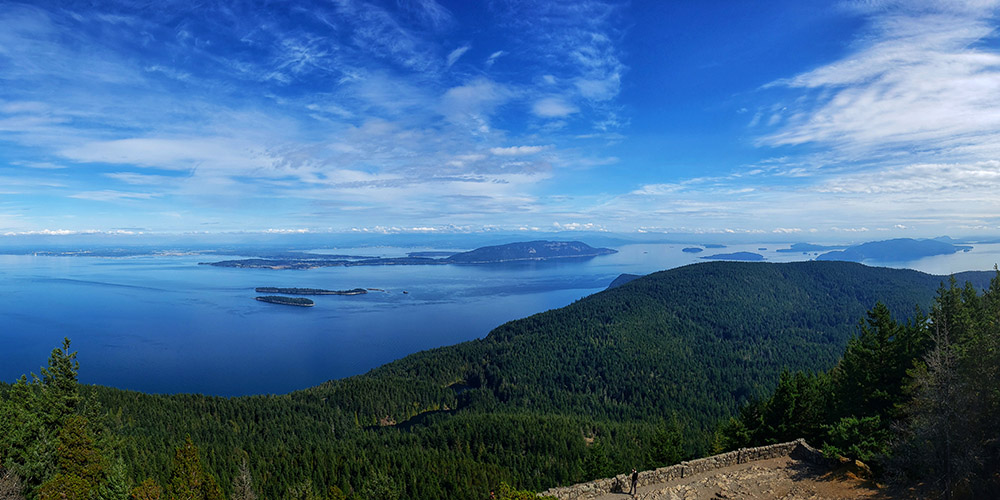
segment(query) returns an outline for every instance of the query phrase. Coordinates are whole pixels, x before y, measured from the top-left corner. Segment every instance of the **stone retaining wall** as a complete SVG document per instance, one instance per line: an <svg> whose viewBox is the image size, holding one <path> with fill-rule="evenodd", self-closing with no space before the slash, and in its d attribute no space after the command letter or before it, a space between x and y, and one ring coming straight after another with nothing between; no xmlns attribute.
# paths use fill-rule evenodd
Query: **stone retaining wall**
<svg viewBox="0 0 1000 500"><path fill-rule="evenodd" d="M809 446L802 438L795 441L753 448L743 448L722 454L684 462L672 466L639 472L638 486L662 483L687 477L691 475L714 470L733 465L785 456L792 456L797 459L823 464L825 460L822 453ZM560 500L582 500L595 498L610 493L619 493L629 491L629 473L570 486L553 488L541 493L542 495L555 497Z"/></svg>

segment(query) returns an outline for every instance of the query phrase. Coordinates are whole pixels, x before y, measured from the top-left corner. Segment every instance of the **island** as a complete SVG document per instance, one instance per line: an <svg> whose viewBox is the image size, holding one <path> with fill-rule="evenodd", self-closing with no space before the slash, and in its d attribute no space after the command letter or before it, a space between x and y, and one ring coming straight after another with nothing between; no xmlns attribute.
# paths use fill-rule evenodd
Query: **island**
<svg viewBox="0 0 1000 500"><path fill-rule="evenodd" d="M957 245L937 239L922 239L901 238L888 240L869 242L849 247L842 251L832 251L819 255L816 260L827 261L831 260L857 262L869 261L890 262L904 262L932 256L953 254L961 251L968 252L974 247L966 245Z"/></svg>
<svg viewBox="0 0 1000 500"><path fill-rule="evenodd" d="M282 270L286 269L303 270L324 267L380 266L389 265L439 265L448 263L443 259L400 257L398 258L375 258L359 260L333 259L258 259L260 258L231 260L215 262L203 262L198 264L220 267L227 267L257 269L269 269Z"/></svg>
<svg viewBox="0 0 1000 500"><path fill-rule="evenodd" d="M682 252L689 253L699 253L703 251L704 251L704 249L697 247L687 247L682 249Z"/></svg>
<svg viewBox="0 0 1000 500"><path fill-rule="evenodd" d="M323 267L375 266L396 265L435 265L458 264L492 264L560 259L581 259L617 253L614 249L593 247L578 241L561 242L557 241L530 241L483 247L471 251L458 253L442 258L414 256L362 259L358 260L313 258L264 259L258 258L198 263L207 266L262 269L309 269ZM427 252L414 253L419 255Z"/></svg>
<svg viewBox="0 0 1000 500"><path fill-rule="evenodd" d="M751 252L735 252L733 253L717 254L701 257L702 259L715 260L745 261L751 262L756 261L763 261L765 256Z"/></svg>
<svg viewBox="0 0 1000 500"><path fill-rule="evenodd" d="M846 248L847 245L822 245L807 243L794 243L787 249L777 249L776 252L783 253L801 253L805 254L810 252L841 249Z"/></svg>
<svg viewBox="0 0 1000 500"><path fill-rule="evenodd" d="M367 294L369 289L360 288L356 288L348 290L331 290L311 288L291 288L269 287L258 287L254 290L258 293L273 293L295 295L354 295Z"/></svg>
<svg viewBox="0 0 1000 500"><path fill-rule="evenodd" d="M295 306L306 307L310 307L314 306L314 302L310 299L298 297L274 296L257 296L254 300L275 304Z"/></svg>
<svg viewBox="0 0 1000 500"><path fill-rule="evenodd" d="M577 258L588 258L617 253L617 251L609 248L595 248L578 241L563 242L553 241L530 241L483 247L471 251L459 253L445 259L448 263L469 264L487 264L523 261L541 261L554 259Z"/></svg>

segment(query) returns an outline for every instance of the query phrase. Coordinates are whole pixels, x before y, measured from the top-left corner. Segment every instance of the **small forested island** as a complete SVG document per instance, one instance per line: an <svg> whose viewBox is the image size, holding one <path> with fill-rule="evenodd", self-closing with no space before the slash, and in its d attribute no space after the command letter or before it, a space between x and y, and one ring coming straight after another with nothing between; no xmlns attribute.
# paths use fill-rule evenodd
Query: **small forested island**
<svg viewBox="0 0 1000 500"><path fill-rule="evenodd" d="M458 253L442 258L434 258L425 256L436 252L415 252L406 257L372 258L358 260L322 258L250 259L231 260L199 264L221 267L279 269L309 269L323 267L374 266L391 265L434 265L457 264L493 264L526 261L540 261L571 258L588 258L617 253L614 249L593 247L578 241L563 242L551 241L530 241L483 247L471 251Z"/></svg>
<svg viewBox="0 0 1000 500"><path fill-rule="evenodd" d="M790 245L790 248L784 249L777 249L776 252L781 253L805 253L817 251L823 251L841 249L845 248L847 245L823 245L807 243L795 243Z"/></svg>
<svg viewBox="0 0 1000 500"><path fill-rule="evenodd" d="M704 251L704 249L697 247L687 247L682 249L682 252L689 253L699 253L703 251Z"/></svg>
<svg viewBox="0 0 1000 500"><path fill-rule="evenodd" d="M764 256L751 252L735 252L733 253L717 254L701 257L702 259L713 260L719 260L742 261L751 262L764 260Z"/></svg>
<svg viewBox="0 0 1000 500"><path fill-rule="evenodd" d="M255 297L255 300L275 304L296 306L305 307L310 307L314 306L314 302L310 299L298 297L291 297L270 295L268 296L261 296Z"/></svg>
<svg viewBox="0 0 1000 500"><path fill-rule="evenodd" d="M560 241L541 241L521 242L500 245L483 247L467 252L459 253L445 259L449 263L474 264L485 264L521 261L540 261L553 259L576 258L586 258L617 253L617 251L609 248L595 248L579 241L561 242Z"/></svg>
<svg viewBox="0 0 1000 500"><path fill-rule="evenodd" d="M368 289L362 288L356 288L348 290L331 290L311 288L298 288L294 287L290 288L274 287L258 287L254 290L258 293L273 293L293 295L359 295L368 293Z"/></svg>

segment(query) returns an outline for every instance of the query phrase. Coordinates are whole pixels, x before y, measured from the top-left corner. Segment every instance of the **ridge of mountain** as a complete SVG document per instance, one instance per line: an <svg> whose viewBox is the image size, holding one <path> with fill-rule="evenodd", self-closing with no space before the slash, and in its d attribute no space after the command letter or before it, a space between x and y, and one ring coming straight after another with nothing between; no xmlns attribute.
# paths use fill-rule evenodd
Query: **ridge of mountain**
<svg viewBox="0 0 1000 500"><path fill-rule="evenodd" d="M643 275L632 274L628 273L621 274L610 283L607 288L609 289L618 287L634 280L642 277Z"/></svg>
<svg viewBox="0 0 1000 500"><path fill-rule="evenodd" d="M897 314L909 316L916 306L928 307L938 287L949 278L911 270L871 267L856 263L810 261L783 263L706 262L658 272L584 298L570 305L503 324L481 339L417 353L372 370L363 377L405 377L447 386L457 381L520 407L542 410L551 409L550 400L584 415L620 418L644 418L630 401L637 400L652 404L660 412L695 410L714 419L729 415L741 404L770 390L783 366L793 370L822 370L834 365L861 317L880 300ZM969 272L955 275L957 279L985 289L994 272ZM712 386L728 387L727 393L714 395L712 404L700 400ZM720 370L725 364L735 368L724 375L704 372ZM335 380L309 390L320 390L338 385ZM570 375L560 366L575 367Z"/></svg>
<svg viewBox="0 0 1000 500"><path fill-rule="evenodd" d="M929 305L945 278L910 270L869 267L853 262L807 262L787 263L706 262L654 273L555 309L501 325L484 338L414 354L354 377L331 381L286 395L221 398L192 395L150 395L99 387L88 388L113 415L131 444L123 452L149 476L162 472L169 457L150 454L188 435L203 448L223 484L232 478L234 467L228 457L238 448L259 459L262 494L279 497L288 485L309 479L325 484L335 477L345 490L370 478L371 468L390 468L409 498L475 497L502 479L533 491L607 475L607 471L644 464L651 468L668 461L654 451L666 441L682 448L682 458L707 455L712 427L747 401L770 394L782 369L824 371L836 362L864 314L880 300L899 316ZM969 272L955 277L983 289L995 272ZM673 427L677 438L653 437Z"/></svg>

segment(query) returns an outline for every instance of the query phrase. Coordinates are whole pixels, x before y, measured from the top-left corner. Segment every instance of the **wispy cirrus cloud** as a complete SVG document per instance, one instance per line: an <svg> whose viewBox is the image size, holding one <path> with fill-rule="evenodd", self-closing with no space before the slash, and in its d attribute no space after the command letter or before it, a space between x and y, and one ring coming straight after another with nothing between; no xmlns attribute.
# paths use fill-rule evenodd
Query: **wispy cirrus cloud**
<svg viewBox="0 0 1000 500"><path fill-rule="evenodd" d="M362 206L366 217L407 218L410 213L438 221L503 211L539 213L538 185L569 164L603 161L568 129L591 129L589 100L611 102L615 95L576 81L594 76L598 59L617 61L617 48L607 34L621 29L611 17L593 18L594 8L559 7L558 22L550 41L537 38L549 31L542 25L509 19L503 8L488 11L496 17L486 38L471 37L451 10L434 0L387 2L340 0L301 5L165 4L156 9L133 3L14 5L0 13L0 135L0 140L21 148L1 158L17 168L63 172L57 186L46 186L23 173L10 174L26 181L17 194L32 204L32 196L61 196L70 203L132 203L136 219L147 209L153 220L180 225L200 225L190 217L202 213L204 221L237 220L233 213L266 198L279 208L269 212L295 214L294 224L353 220ZM539 80L532 71L493 73L494 64L501 59L528 66L547 65L551 57L568 61L558 87ZM549 137L532 127L537 119L571 120ZM522 7L548 13L547 23L557 21L551 6L540 4ZM544 44L544 52L521 52L525 39ZM133 225L122 214L108 226ZM344 212L326 208L332 198Z"/></svg>
<svg viewBox="0 0 1000 500"><path fill-rule="evenodd" d="M844 3L839 6L865 22L864 26L842 56L765 85L755 93L762 101L747 126L758 135L754 143L763 151L778 151L782 155L734 168L730 175L680 178L673 182L644 184L600 207L622 218L631 214L655 228L654 218L684 218L684 227L761 229L783 235L791 229L849 234L871 231L922 232L927 235L957 227L1000 230L1000 196L1000 167L997 163L1000 140L1000 51L995 47L998 1L940 2L866 1Z"/></svg>
<svg viewBox="0 0 1000 500"><path fill-rule="evenodd" d="M160 196L155 193L131 192L125 192L113 190L101 190L99 191L89 191L74 194L69 197L74 198L95 201L121 201L148 200Z"/></svg>
<svg viewBox="0 0 1000 500"><path fill-rule="evenodd" d="M538 146L521 146L499 147L490 148L490 152L494 155L501 156L519 156L536 154L551 148L551 145L540 145Z"/></svg>
<svg viewBox="0 0 1000 500"><path fill-rule="evenodd" d="M460 58L470 49L470 45L464 45L454 50L448 54L446 62L446 66L449 67L453 66L458 60Z"/></svg>
<svg viewBox="0 0 1000 500"><path fill-rule="evenodd" d="M857 41L853 53L842 59L791 77L772 82L769 86L804 92L782 112L770 114L777 130L760 138L760 144L772 146L808 144L828 145L854 157L904 148L909 151L950 155L963 146L994 140L1000 135L1000 116L994 110L1000 108L1000 52L989 42L996 30L994 15L999 4L993 1L969 2L869 2L848 4L869 13L871 20L867 35Z"/></svg>
<svg viewBox="0 0 1000 500"><path fill-rule="evenodd" d="M485 66L488 68L495 64L498 59L506 53L504 50L499 50L494 52L486 59Z"/></svg>
<svg viewBox="0 0 1000 500"><path fill-rule="evenodd" d="M650 6L603 0L493 2L477 10L433 0L307 0L305 4L173 3L150 5L115 0L93 4L58 0L0 8L0 169L9 213L0 215L2 231L54 227L52 206L79 216L75 224L179 230L203 226L238 231L252 219L255 228L485 227L500 217L512 228L594 223L612 230L661 227L806 235L816 228L846 234L845 228L916 230L955 221L966 227L990 227L1000 209L996 163L1000 147L1000 50L995 49L997 2L863 1L839 3L836 11L852 19L853 38L759 80L739 95L739 138L721 124L717 138L663 136L658 124L707 121L714 112L701 102L686 110L645 116L643 97L665 78L701 78L700 73L674 75L660 52L627 44L631 26L661 21L635 17ZM731 141L753 154L705 155ZM631 115L642 116L642 134L630 135ZM652 62L632 79L629 65ZM128 211L100 209L102 204L125 204Z"/></svg>

